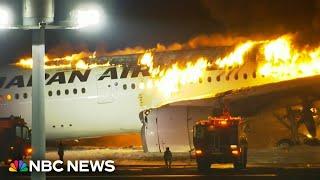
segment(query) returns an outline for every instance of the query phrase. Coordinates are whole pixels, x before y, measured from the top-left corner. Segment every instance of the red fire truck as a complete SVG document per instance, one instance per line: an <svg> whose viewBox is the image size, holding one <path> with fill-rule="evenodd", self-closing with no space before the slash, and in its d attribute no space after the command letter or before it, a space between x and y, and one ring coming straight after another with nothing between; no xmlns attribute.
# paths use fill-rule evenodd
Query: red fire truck
<svg viewBox="0 0 320 180"><path fill-rule="evenodd" d="M12 116L8 118L0 118L0 145L1 149L0 154L0 162L10 163L12 159L13 160L19 160L31 155L32 151L31 146L31 132L29 128L27 127L25 121L20 117L16 117Z"/></svg>
<svg viewBox="0 0 320 180"><path fill-rule="evenodd" d="M248 145L246 137L241 135L239 126L242 122L242 119L239 117L232 117L228 112L224 112L222 116L216 117L210 117L206 120L202 120L198 121L194 127L193 132L193 139L197 164L199 171L206 171L210 169L212 163L233 163L235 169L241 169L246 168L247 160L247 149Z"/></svg>

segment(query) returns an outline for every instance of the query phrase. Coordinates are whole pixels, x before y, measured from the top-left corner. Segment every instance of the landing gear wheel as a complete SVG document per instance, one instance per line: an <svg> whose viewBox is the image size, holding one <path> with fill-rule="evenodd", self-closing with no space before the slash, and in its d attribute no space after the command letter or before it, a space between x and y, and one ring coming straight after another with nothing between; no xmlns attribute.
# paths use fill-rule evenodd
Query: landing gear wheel
<svg viewBox="0 0 320 180"><path fill-rule="evenodd" d="M201 172L208 172L210 170L211 164L211 163L206 160L202 159L197 159L197 163L198 171Z"/></svg>

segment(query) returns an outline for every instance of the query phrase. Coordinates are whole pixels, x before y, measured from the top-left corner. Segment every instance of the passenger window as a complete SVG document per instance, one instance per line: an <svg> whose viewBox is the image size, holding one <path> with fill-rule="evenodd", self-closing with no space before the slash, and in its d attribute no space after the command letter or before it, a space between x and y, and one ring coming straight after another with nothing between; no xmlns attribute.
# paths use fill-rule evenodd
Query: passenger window
<svg viewBox="0 0 320 180"><path fill-rule="evenodd" d="M200 79L199 77L199 83L202 83L203 82L201 77Z"/></svg>
<svg viewBox="0 0 320 180"><path fill-rule="evenodd" d="M133 89L137 88L136 87L136 86L133 82L131 85L132 90Z"/></svg>
<svg viewBox="0 0 320 180"><path fill-rule="evenodd" d="M252 74L253 78L256 78L256 72L252 72L254 73Z"/></svg>
<svg viewBox="0 0 320 180"><path fill-rule="evenodd" d="M69 90L67 88L65 91L65 95L69 95Z"/></svg>
<svg viewBox="0 0 320 180"><path fill-rule="evenodd" d="M24 99L27 99L28 98L28 94L26 93L24 93L23 96Z"/></svg>
<svg viewBox="0 0 320 180"><path fill-rule="evenodd" d="M78 93L77 89L73 89L73 93L76 94Z"/></svg>
<svg viewBox="0 0 320 180"><path fill-rule="evenodd" d="M61 91L59 90L57 90L57 96L60 96L61 95Z"/></svg>
<svg viewBox="0 0 320 180"><path fill-rule="evenodd" d="M123 86L124 91L125 90L127 89L127 85L125 83Z"/></svg>
<svg viewBox="0 0 320 180"><path fill-rule="evenodd" d="M236 73L234 78L236 79L234 80L238 80L239 76L238 78L238 73Z"/></svg>
<svg viewBox="0 0 320 180"><path fill-rule="evenodd" d="M49 91L48 94L50 97L53 95L52 91Z"/></svg>
<svg viewBox="0 0 320 180"><path fill-rule="evenodd" d="M244 73L243 76L244 79L247 79L248 77L247 73Z"/></svg>
<svg viewBox="0 0 320 180"><path fill-rule="evenodd" d="M219 83L220 80L220 75L216 77L216 79Z"/></svg>
<svg viewBox="0 0 320 180"><path fill-rule="evenodd" d="M81 91L84 95L86 93L86 89L84 88L82 88Z"/></svg>
<svg viewBox="0 0 320 180"><path fill-rule="evenodd" d="M213 81L212 80L210 76L207 78L208 83L209 82Z"/></svg>
<svg viewBox="0 0 320 180"><path fill-rule="evenodd" d="M18 100L20 98L19 94L15 94L15 99Z"/></svg>
<svg viewBox="0 0 320 180"><path fill-rule="evenodd" d="M230 78L228 74L226 77L227 82L228 81L229 81Z"/></svg>

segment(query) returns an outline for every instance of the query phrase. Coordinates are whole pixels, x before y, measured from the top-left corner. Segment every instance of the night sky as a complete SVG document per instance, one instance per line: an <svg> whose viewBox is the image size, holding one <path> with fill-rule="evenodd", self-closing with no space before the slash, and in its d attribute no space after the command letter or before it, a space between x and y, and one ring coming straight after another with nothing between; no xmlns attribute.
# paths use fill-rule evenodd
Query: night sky
<svg viewBox="0 0 320 180"><path fill-rule="evenodd" d="M167 45L176 42L186 42L190 39L202 34L220 34L224 36L267 36L271 34L280 34L293 32L301 34L302 40L312 43L319 43L320 17L320 1L316 0L310 0L306 1L298 0L195 0L116 0L90 0L89 2L98 4L105 12L107 19L105 26L100 29L86 30L82 31L66 30L48 30L46 36L47 51L52 52L56 52L59 47L66 46L73 47L72 51L77 52L83 49L87 49L93 51L101 47L108 51L129 47L140 46L147 48L153 48L158 42ZM0 65L3 65L14 62L20 57L31 55L31 31L14 30L10 31L1 30L0 33ZM65 19L74 6L89 1L79 0L56 0L56 7L55 12L57 21ZM16 11L16 24L22 20L17 17L21 17L22 0L1 0L0 5L9 7Z"/></svg>

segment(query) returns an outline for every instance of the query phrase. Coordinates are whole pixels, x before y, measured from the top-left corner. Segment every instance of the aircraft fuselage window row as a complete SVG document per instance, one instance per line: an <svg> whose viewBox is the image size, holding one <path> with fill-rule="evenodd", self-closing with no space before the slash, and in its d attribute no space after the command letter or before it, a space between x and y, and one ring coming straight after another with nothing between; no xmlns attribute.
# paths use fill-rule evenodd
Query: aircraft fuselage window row
<svg viewBox="0 0 320 180"><path fill-rule="evenodd" d="M77 95L78 93L78 89L74 88L72 91L74 95ZM61 96L62 94L61 90L57 90L56 93L57 96ZM51 97L53 96L53 91L49 90L51 91L48 91L48 96ZM70 93L70 92L67 88L64 92L65 95L69 95ZM85 94L86 93L86 89L84 88L82 88L81 91L82 94Z"/></svg>
<svg viewBox="0 0 320 180"><path fill-rule="evenodd" d="M22 96L22 98L19 93L15 93L14 95L14 99L16 100L23 99L28 99L28 93L23 93ZM0 94L0 97L1 101L5 101L4 100L8 101L12 101L13 99L12 95L10 94L6 94L8 95L2 96ZM60 90L57 90L56 93L57 96L61 96L61 94L62 94ZM86 93L86 89L84 88L82 88L81 91L82 94L85 94ZM53 91L48 91L48 96L53 96ZM78 92L78 90L77 89L73 89L73 93L76 95ZM65 91L65 95L69 95L69 91L67 88Z"/></svg>
<svg viewBox="0 0 320 180"><path fill-rule="evenodd" d="M123 90L127 90L128 88L128 84L124 84L122 85L123 89ZM136 89L136 84L135 83L131 83L131 89L134 89L132 90ZM116 82L115 81L114 86L118 86L119 84L120 83ZM106 87L111 88L112 85L110 84Z"/></svg>
<svg viewBox="0 0 320 180"><path fill-rule="evenodd" d="M52 128L56 128L57 126L56 125L52 125ZM62 123L60 126L61 128L65 127ZM69 127L72 127L72 124L69 124Z"/></svg>
<svg viewBox="0 0 320 180"><path fill-rule="evenodd" d="M235 81L236 80L239 80L239 75L237 72L234 76ZM248 74L246 73L243 74L243 79L246 79L244 80L248 79ZM207 82L210 82L208 83L212 82L212 77L210 76L207 77ZM218 81L218 83L221 79L221 75L219 75L216 77L216 81ZM252 74L252 78L254 78L255 80L256 76L256 72L253 72ZM228 75L225 77L228 82L230 80L230 76ZM200 84L203 83L203 79L201 78L199 78L199 82Z"/></svg>
<svg viewBox="0 0 320 180"><path fill-rule="evenodd" d="M20 94L17 93L13 95L15 100L24 99L28 99L29 97L27 93L23 93L21 98ZM10 94L6 94L8 95L2 96L0 94L0 100L12 101L13 99L12 95ZM72 91L74 95L77 95L78 93L78 89L74 88ZM64 92L65 95L70 95L70 90L68 89L67 88ZM248 79L248 77L249 77L247 73L243 73L243 79ZM56 93L57 96L61 96L62 94L61 90L57 90ZM239 74L237 73L234 75L234 79L237 80L239 79ZM51 91L48 91L48 96L51 97L53 96L53 91L49 90ZM253 72L251 77L255 79L257 76L256 72ZM210 76L207 77L207 82L212 82L212 77ZM131 84L131 89L136 89L136 84L134 83ZM86 88L82 88L81 91L82 95L86 93ZM221 75L219 75L216 77L216 81L221 81ZM128 89L128 85L127 84L123 84L123 89L126 90ZM228 75L225 77L228 82L230 79L230 75ZM203 79L201 78L199 78L199 83L203 83ZM116 86L120 85L116 82L116 83L113 84ZM108 87L110 88L111 86L109 83ZM263 75L262 77L264 77Z"/></svg>
<svg viewBox="0 0 320 180"><path fill-rule="evenodd" d="M23 93L22 98L21 97L20 94L16 93L15 95L14 93L14 99L17 100L21 99L24 98L22 99L27 99L28 98L28 94L27 93ZM8 94L5 99L9 101L11 101L12 100L12 96Z"/></svg>
<svg viewBox="0 0 320 180"><path fill-rule="evenodd" d="M237 72L234 76L235 81L236 80L239 80L239 75ZM248 79L248 75L247 73L243 73L243 79L246 79L244 80ZM219 81L221 80L221 76L219 74L216 78L216 81L220 82ZM252 78L256 79L255 78L257 77L256 72L253 72L252 74ZM230 79L230 75L228 75L225 77L226 81L229 81ZM211 77L208 77L208 82L211 82ZM262 77L264 77L263 75Z"/></svg>

